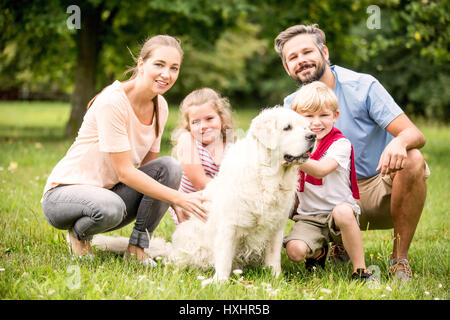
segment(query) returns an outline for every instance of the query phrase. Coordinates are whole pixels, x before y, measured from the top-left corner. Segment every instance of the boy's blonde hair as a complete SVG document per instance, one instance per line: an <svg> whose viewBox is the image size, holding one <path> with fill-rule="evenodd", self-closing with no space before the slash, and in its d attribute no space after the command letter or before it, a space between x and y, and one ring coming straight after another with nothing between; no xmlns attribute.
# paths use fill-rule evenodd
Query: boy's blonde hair
<svg viewBox="0 0 450 320"><path fill-rule="evenodd" d="M206 103L210 103L213 108L220 117L222 126L221 133L224 143L228 139L234 140L234 127L232 119L232 113L231 106L228 99L222 96L214 90L210 88L202 88L193 91L184 98L180 105L180 118L179 123L172 137L172 141L175 149L179 137L184 133L190 131L189 115L188 111L191 106L199 106Z"/></svg>
<svg viewBox="0 0 450 320"><path fill-rule="evenodd" d="M322 82L316 81L309 84L302 86L297 92L293 101L290 108L298 113L305 112L315 113L325 109L329 110L336 114L338 107L338 101L336 96L334 92L326 85Z"/></svg>

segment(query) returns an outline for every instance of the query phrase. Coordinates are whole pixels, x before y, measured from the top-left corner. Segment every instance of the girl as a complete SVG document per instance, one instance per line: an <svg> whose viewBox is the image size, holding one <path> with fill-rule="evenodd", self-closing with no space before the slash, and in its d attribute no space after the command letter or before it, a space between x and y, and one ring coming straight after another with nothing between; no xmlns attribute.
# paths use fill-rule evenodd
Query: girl
<svg viewBox="0 0 450 320"><path fill-rule="evenodd" d="M121 228L136 219L129 241L126 256L135 256L143 265L153 262L143 251L148 247L149 237L156 227L170 204L177 205L192 214L203 214L205 210L201 204L203 200L198 193L187 194L178 191L182 170L172 157L158 157L162 133L168 114L167 102L162 96L177 81L183 53L179 43L175 38L165 35L150 37L143 45L131 78L123 82L116 81L97 95L90 103L77 137L65 156L55 167L47 180L42 201L43 212L49 223L56 228L69 230L67 237L71 253L75 256L91 256L90 240L96 234Z"/></svg>
<svg viewBox="0 0 450 320"><path fill-rule="evenodd" d="M233 141L233 127L230 104L227 99L222 97L216 92L208 87L191 92L181 103L180 108L181 120L174 138L175 144L173 152L181 163L183 174L181 181L180 191L187 193L203 190L211 179L218 173L221 161L229 143ZM168 210L176 224L183 222L189 218L189 213L174 205L174 210ZM206 221L206 216L197 215L201 220Z"/></svg>

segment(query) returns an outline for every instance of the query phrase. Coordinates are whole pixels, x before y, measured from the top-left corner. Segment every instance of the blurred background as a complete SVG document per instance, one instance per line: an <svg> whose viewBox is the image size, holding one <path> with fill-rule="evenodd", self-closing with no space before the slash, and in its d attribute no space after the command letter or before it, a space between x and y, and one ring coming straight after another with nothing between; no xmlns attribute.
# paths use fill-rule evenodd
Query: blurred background
<svg viewBox="0 0 450 320"><path fill-rule="evenodd" d="M273 47L274 38L283 30L291 25L317 23L326 33L331 62L356 71L369 73L378 78L409 116L448 123L450 111L449 35L450 1L427 0L413 1L388 0L372 1L338 0L334 1L278 0L257 1L243 0L152 0L146 1L92 0L87 1L59 0L32 1L18 0L2 0L0 6L0 100L13 101L54 101L70 104L70 114L64 120L64 136L74 136L78 130L88 102L101 89L115 80L125 80L131 75L123 73L134 64L133 55L138 56L140 46L150 36L157 34L169 34L180 39L185 53L180 75L175 85L166 95L169 104L176 106L192 90L207 86L217 90L230 99L234 109L256 109L282 103L284 97L296 89L296 84L288 77ZM79 8L78 22L73 4ZM0 119L7 117L4 109L0 113Z"/></svg>

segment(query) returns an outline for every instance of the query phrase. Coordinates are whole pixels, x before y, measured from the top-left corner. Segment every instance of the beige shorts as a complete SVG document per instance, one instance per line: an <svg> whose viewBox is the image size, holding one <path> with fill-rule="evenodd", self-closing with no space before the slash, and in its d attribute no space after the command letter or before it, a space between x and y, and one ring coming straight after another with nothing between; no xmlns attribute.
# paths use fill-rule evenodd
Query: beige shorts
<svg viewBox="0 0 450 320"><path fill-rule="evenodd" d="M390 210L390 205L392 189L392 180L389 174L383 177L379 174L370 178L358 180L358 183L360 198L357 203L361 209L360 222L360 230L387 229L393 228L393 223ZM426 166L425 171L425 176L427 179L430 175L430 170L427 164L425 163Z"/></svg>
<svg viewBox="0 0 450 320"><path fill-rule="evenodd" d="M340 230L336 226L334 222L333 215L331 213L325 213L310 215L297 214L293 216L294 224L289 235L285 236L283 240L283 244L285 247L287 243L292 240L301 240L308 245L312 252L319 250L325 244L331 241L335 243L342 243L341 234ZM349 204L347 205L352 208L353 212L358 223L359 223L359 219L358 208Z"/></svg>

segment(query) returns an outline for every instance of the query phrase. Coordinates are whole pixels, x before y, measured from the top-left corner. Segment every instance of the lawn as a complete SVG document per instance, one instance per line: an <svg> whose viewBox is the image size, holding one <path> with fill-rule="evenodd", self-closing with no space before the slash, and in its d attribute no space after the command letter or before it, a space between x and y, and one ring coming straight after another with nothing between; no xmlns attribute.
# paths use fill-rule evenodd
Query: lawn
<svg viewBox="0 0 450 320"><path fill-rule="evenodd" d="M74 262L69 255L65 241L65 232L55 229L48 224L41 211L40 200L47 177L53 167L65 153L72 141L61 138L64 124L69 114L69 106L65 103L34 103L2 102L0 106L0 299L131 299L256 300L265 299L286 300L309 299L358 299L381 300L413 299L424 300L447 300L449 296L449 226L448 211L450 207L450 176L448 166L450 155L450 126L420 122L419 127L428 139L423 151L432 173L428 181L428 195L423 214L410 250L410 261L414 274L413 282L401 285L388 276L388 263L392 245L392 230L363 231L366 262L378 276L380 282L375 287L350 281L351 267L346 265L327 263L325 270L318 270L310 275L302 265L289 262L283 250L282 262L283 272L279 279L273 279L269 271L260 267L246 268L242 275L235 275L225 284L202 287L201 280L212 276L214 271L182 270L170 265L165 266L160 262L157 268L147 269L134 262L124 261L121 257L111 253L94 250L95 258L93 262ZM178 115L176 108L171 108L164 136L161 154L170 154L170 133L176 125ZM252 118L257 114L258 110L235 110L235 123L241 135L246 131ZM153 235L169 240L175 226L167 214ZM108 234L129 236L132 225Z"/></svg>

